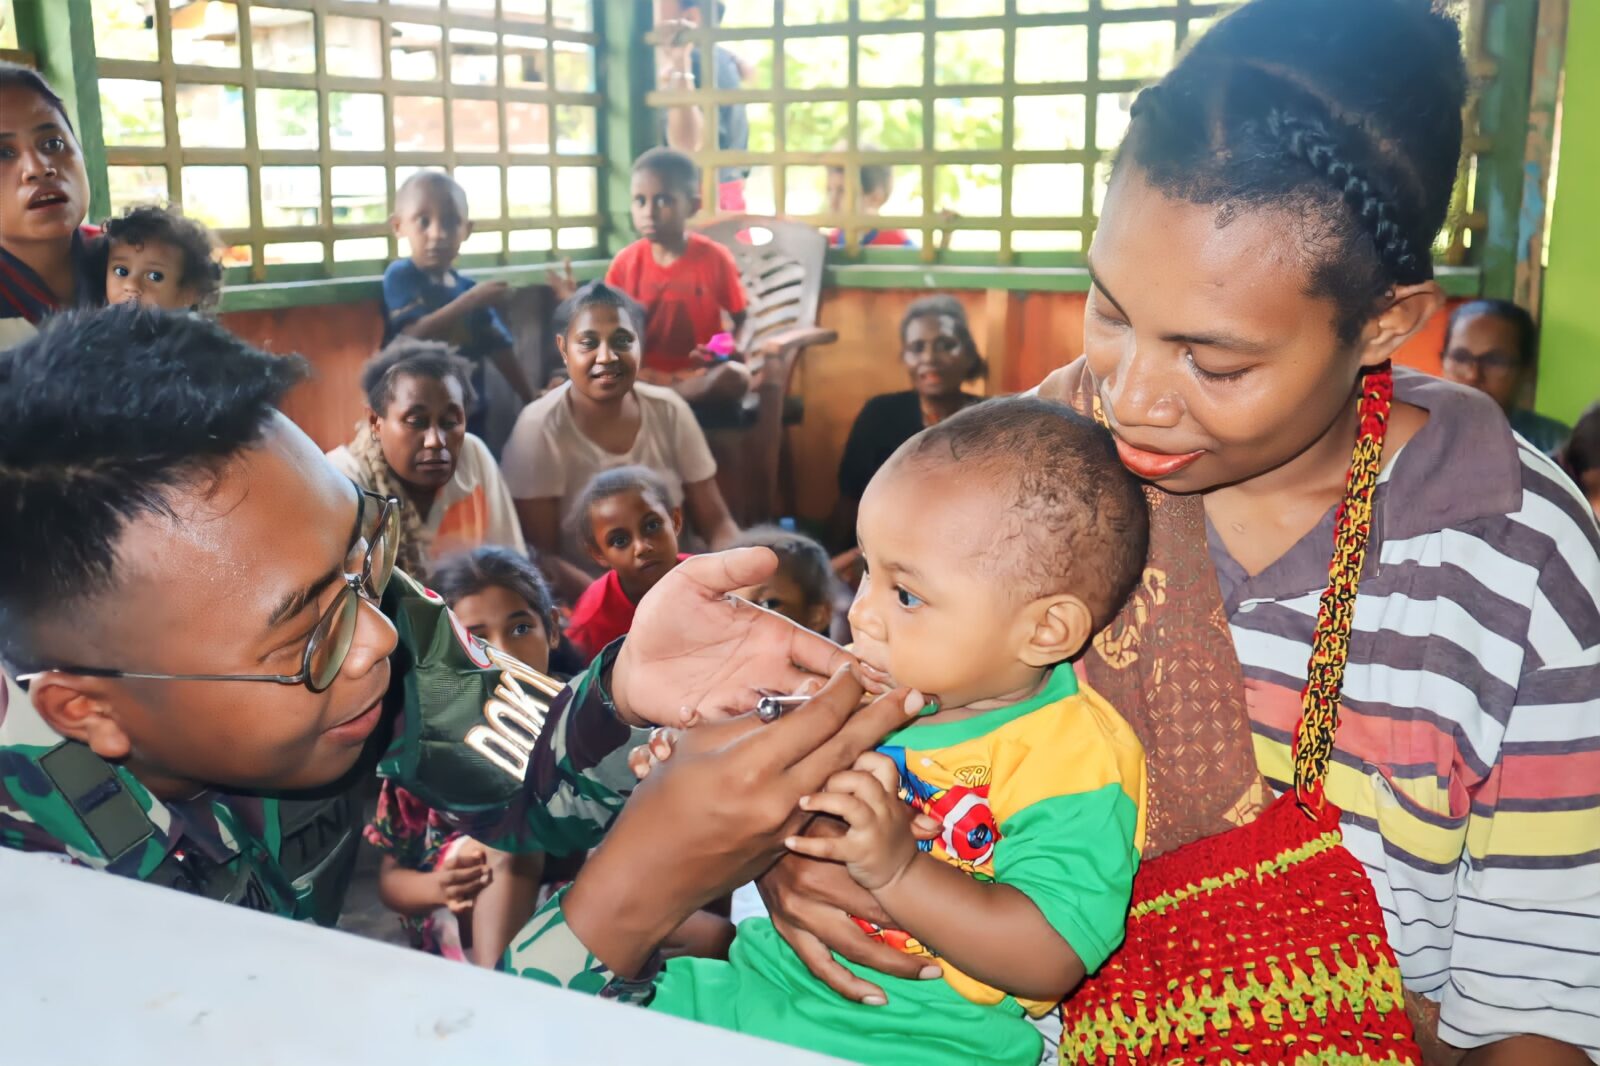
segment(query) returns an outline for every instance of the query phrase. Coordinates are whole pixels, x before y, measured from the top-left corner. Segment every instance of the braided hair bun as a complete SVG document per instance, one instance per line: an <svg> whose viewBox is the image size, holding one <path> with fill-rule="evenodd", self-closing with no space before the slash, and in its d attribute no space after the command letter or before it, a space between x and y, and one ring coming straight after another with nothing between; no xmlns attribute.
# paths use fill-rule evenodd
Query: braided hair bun
<svg viewBox="0 0 1600 1066"><path fill-rule="evenodd" d="M1447 213L1461 149L1466 77L1457 22L1428 0L1253 0L1221 21L1197 41L1161 83L1141 93L1117 167L1135 166L1165 195L1232 208L1275 208L1303 219L1303 235L1311 262L1313 291L1335 301L1339 334L1348 342L1388 289L1432 278L1431 245Z"/></svg>

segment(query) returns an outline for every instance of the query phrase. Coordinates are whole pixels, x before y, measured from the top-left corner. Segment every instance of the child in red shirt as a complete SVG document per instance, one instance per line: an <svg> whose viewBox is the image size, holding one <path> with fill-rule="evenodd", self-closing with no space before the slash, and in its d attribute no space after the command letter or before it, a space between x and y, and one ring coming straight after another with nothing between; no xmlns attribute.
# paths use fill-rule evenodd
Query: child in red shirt
<svg viewBox="0 0 1600 1066"><path fill-rule="evenodd" d="M682 531L682 510L671 505L668 489L656 473L642 466L613 468L598 475L587 486L573 514L579 528L574 531L596 562L611 569L587 588L574 605L566 635L587 659L598 655L607 645L630 630L638 601L685 556L678 551L678 539Z"/></svg>
<svg viewBox="0 0 1600 1066"><path fill-rule="evenodd" d="M688 232L686 223L701 209L697 168L688 155L659 147L642 154L633 166L631 208L633 223L642 237L616 256L605 279L644 305L647 315L641 380L674 388L689 403L737 401L750 390L750 374L737 355L730 358L711 352L706 343L725 330L737 333L745 320L747 301L733 257L726 248L699 234Z"/></svg>

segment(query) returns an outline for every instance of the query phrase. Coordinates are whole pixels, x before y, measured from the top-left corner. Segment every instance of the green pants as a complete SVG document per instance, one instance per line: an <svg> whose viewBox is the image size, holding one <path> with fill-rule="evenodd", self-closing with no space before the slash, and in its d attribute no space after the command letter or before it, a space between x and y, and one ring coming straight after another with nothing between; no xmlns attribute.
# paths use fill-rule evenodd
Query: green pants
<svg viewBox="0 0 1600 1066"><path fill-rule="evenodd" d="M1041 1036L1013 1001L986 1007L967 1001L943 981L903 980L843 963L884 990L889 1003L874 1007L843 999L813 977L765 918L741 922L728 960L672 959L660 979L650 1009L873 1066L971 1066L976 1063L1010 1066L1035 1066L1041 1057Z"/></svg>

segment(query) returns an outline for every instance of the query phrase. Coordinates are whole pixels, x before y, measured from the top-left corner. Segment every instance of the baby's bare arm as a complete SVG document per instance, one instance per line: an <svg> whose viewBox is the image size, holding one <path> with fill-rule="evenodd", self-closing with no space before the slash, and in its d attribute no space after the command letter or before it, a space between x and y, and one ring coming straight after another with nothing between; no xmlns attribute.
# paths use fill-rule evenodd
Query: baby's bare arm
<svg viewBox="0 0 1600 1066"><path fill-rule="evenodd" d="M1045 1001L1062 998L1084 978L1083 962L1029 898L1013 886L982 882L916 848L911 814L897 796L898 772L891 760L878 753L866 753L852 770L834 774L823 791L801 799L801 808L842 819L848 827L843 836L790 838L786 846L799 853L844 864L857 884L868 890L894 923L950 963L976 979L1020 998Z"/></svg>
<svg viewBox="0 0 1600 1066"><path fill-rule="evenodd" d="M1078 956L1025 894L1008 885L982 882L921 851L899 877L872 893L895 923L966 974L1019 998L1046 1001L1063 998L1084 978L1084 968Z"/></svg>

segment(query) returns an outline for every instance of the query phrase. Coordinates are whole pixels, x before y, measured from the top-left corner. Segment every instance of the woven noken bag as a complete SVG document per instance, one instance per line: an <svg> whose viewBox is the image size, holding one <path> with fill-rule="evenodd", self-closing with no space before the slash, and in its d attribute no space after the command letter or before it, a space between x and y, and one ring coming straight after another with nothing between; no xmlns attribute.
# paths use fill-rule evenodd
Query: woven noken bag
<svg viewBox="0 0 1600 1066"><path fill-rule="evenodd" d="M1322 595L1294 753L1295 785L1250 823L1200 839L1147 861L1135 877L1125 945L1062 1005L1061 1062L1100 1064L1270 1064L1419 1063L1421 1058L1405 1008L1400 975L1374 891L1361 865L1342 844L1339 808L1327 800L1323 787L1333 745L1357 585L1363 562L1393 389L1388 366L1367 374L1362 385L1360 427L1343 500L1338 511L1328 587Z"/></svg>

